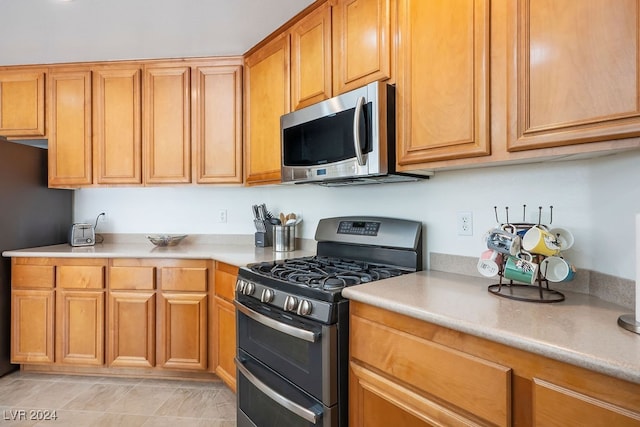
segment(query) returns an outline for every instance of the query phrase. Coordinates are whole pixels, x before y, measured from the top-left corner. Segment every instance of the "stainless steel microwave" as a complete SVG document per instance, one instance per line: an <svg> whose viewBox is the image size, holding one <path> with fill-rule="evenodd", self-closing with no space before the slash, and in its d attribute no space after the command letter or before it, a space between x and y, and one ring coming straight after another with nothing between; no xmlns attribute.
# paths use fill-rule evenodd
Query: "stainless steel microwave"
<svg viewBox="0 0 640 427"><path fill-rule="evenodd" d="M281 116L282 183L315 183L328 186L390 182L415 181L425 177L422 176L395 173L395 87L381 82L375 82L285 115Z"/></svg>

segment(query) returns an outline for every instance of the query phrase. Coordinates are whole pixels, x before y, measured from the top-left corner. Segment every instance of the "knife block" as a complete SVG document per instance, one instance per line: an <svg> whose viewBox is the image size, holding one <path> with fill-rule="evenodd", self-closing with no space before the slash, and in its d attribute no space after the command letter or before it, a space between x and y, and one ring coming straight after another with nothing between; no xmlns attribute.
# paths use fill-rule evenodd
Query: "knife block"
<svg viewBox="0 0 640 427"><path fill-rule="evenodd" d="M255 246L258 247L271 247L273 243L273 227L267 224L266 231L264 232L257 232L254 234Z"/></svg>

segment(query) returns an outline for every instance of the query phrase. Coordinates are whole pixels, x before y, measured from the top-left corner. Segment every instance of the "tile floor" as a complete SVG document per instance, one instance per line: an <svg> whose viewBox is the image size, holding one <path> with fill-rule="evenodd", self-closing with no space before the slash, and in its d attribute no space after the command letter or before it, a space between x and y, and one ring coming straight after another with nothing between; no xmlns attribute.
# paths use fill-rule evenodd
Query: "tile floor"
<svg viewBox="0 0 640 427"><path fill-rule="evenodd" d="M220 381L197 382L193 381L60 375L28 373L18 371L0 378L0 427L20 426L44 426L87 427L91 426L156 427L169 426L174 427L189 426L228 427L235 426L236 396ZM55 414L56 419L36 419Z"/></svg>

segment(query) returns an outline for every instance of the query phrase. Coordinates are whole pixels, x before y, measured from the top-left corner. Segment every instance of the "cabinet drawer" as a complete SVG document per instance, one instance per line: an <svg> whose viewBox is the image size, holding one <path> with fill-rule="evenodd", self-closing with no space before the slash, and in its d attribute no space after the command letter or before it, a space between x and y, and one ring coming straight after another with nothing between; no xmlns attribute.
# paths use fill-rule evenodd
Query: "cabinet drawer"
<svg viewBox="0 0 640 427"><path fill-rule="evenodd" d="M534 377L533 382L533 417L534 425L555 426L583 426L590 425L623 427L640 426L640 413L631 411L573 390L556 385Z"/></svg>
<svg viewBox="0 0 640 427"><path fill-rule="evenodd" d="M502 426L509 425L511 420L511 369L458 351L404 332L381 325L357 316L351 316L351 357L376 368L390 376L495 424Z"/></svg>
<svg viewBox="0 0 640 427"><path fill-rule="evenodd" d="M55 269L53 265L20 265L14 264L12 268L12 276L11 283L14 288L53 288L55 276Z"/></svg>
<svg viewBox="0 0 640 427"><path fill-rule="evenodd" d="M215 295L229 301L233 301L234 297L236 280L237 276L238 268L226 264L218 263L216 267L215 276Z"/></svg>
<svg viewBox="0 0 640 427"><path fill-rule="evenodd" d="M207 267L163 267L161 270L161 289L167 291L192 291L207 292Z"/></svg>
<svg viewBox="0 0 640 427"><path fill-rule="evenodd" d="M83 266L75 265L65 265L57 267L56 278L57 288L74 289L100 289L104 287L104 266L100 265Z"/></svg>
<svg viewBox="0 0 640 427"><path fill-rule="evenodd" d="M113 290L151 290L155 289L155 267L147 266L141 266L137 267L131 266L118 266L109 268L109 287Z"/></svg>

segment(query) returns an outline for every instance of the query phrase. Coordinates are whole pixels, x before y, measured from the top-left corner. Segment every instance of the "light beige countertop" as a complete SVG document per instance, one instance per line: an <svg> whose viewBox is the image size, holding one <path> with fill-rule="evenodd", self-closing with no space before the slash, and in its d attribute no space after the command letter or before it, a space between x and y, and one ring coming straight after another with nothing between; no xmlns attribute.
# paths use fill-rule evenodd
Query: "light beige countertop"
<svg viewBox="0 0 640 427"><path fill-rule="evenodd" d="M636 383L640 383L640 336L625 330L617 325L617 317L629 311L621 307L589 295L564 291L565 301L552 303L537 303L517 301L490 294L487 290L487 286L497 281L463 275L432 271L423 271L417 273L346 288L341 292L345 297L459 331Z"/></svg>
<svg viewBox="0 0 640 427"><path fill-rule="evenodd" d="M9 250L2 253L4 257L97 258L164 258L187 259L212 259L237 266L243 266L251 263L301 257L315 255L315 241L298 240L297 245L298 250L287 252L275 252L272 247L259 248L254 246L253 235L207 235L189 236L177 246L157 247L147 240L145 235L105 235L105 242L85 247L73 247L67 244L47 246L16 250Z"/></svg>

